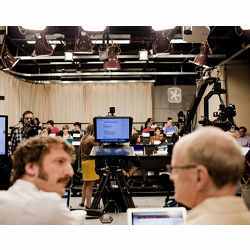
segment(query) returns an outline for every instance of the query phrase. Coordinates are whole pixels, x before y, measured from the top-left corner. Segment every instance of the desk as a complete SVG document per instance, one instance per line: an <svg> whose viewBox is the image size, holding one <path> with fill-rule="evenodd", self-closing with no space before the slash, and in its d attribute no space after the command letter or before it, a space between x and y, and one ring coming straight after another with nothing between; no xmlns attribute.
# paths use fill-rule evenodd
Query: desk
<svg viewBox="0 0 250 250"><path fill-rule="evenodd" d="M88 219L84 218L83 223L84 225L127 225L127 213L123 213L123 212L121 213L107 213L107 215L110 215L113 219L112 223L106 223L102 224L100 220L98 219Z"/></svg>

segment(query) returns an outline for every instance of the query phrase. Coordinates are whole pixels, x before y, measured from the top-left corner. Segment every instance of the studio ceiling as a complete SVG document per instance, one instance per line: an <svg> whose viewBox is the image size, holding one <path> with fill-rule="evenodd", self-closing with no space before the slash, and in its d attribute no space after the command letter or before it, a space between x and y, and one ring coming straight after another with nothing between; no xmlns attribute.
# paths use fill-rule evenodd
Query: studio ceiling
<svg viewBox="0 0 250 250"><path fill-rule="evenodd" d="M182 84L190 84L194 83L197 76L197 65L192 63L200 53L201 43L207 41L210 47L208 57L206 63L207 66L215 66L241 49L242 43L242 38L239 27L229 26L226 27L216 26L205 27L207 26L192 27L191 33L188 33L188 26L177 26L167 30L156 31L150 26L110 26L105 28L105 30L96 32L84 30L81 26L48 26L42 32L27 30L19 26L2 26L0 32L1 40L0 38L2 69L20 78L30 81L48 81L52 80L67 81L76 81L103 80L110 79L114 80L119 79L125 80L132 79L144 79L153 80L158 84L169 84L173 83ZM112 43L117 45L113 49L115 56L119 62L119 68L116 69L107 67L105 63L108 59L104 53ZM145 51L148 55L144 58L140 51Z"/></svg>

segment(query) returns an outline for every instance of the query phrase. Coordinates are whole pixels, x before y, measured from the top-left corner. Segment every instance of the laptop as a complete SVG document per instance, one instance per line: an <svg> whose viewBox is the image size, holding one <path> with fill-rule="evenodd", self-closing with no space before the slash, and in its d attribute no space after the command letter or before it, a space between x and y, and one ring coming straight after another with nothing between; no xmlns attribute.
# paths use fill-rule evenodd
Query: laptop
<svg viewBox="0 0 250 250"><path fill-rule="evenodd" d="M166 208L129 208L127 211L127 217L128 225L181 225L185 223L186 213L186 209L183 207L170 207Z"/></svg>

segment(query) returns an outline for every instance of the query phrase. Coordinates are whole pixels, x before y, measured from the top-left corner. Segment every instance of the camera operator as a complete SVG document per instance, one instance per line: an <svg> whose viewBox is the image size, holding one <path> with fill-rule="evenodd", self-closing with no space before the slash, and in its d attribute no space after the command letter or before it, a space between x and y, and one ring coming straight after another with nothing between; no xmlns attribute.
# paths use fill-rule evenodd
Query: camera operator
<svg viewBox="0 0 250 250"><path fill-rule="evenodd" d="M13 154L18 144L24 140L34 136L38 135L39 130L39 126L36 125L34 121L34 116L33 112L28 110L24 112L20 121L20 124L22 125L19 125L13 128L11 132L10 143L10 151L9 149L10 154Z"/></svg>

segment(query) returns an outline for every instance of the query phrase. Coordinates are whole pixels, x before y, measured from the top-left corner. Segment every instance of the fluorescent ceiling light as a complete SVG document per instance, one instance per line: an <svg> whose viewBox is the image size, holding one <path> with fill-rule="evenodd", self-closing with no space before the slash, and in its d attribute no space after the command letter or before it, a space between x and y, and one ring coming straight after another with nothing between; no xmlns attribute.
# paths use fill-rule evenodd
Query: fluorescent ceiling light
<svg viewBox="0 0 250 250"><path fill-rule="evenodd" d="M172 26L168 25L170 26L166 25L156 25L152 26L152 29L155 31L161 31L166 30L173 29L177 26Z"/></svg>
<svg viewBox="0 0 250 250"><path fill-rule="evenodd" d="M240 26L242 30L250 30L250 25L243 25L241 26Z"/></svg>
<svg viewBox="0 0 250 250"><path fill-rule="evenodd" d="M130 44L130 40L109 40L109 44L115 43L116 44ZM92 40L90 41L94 44L102 44L103 42L103 40Z"/></svg>
<svg viewBox="0 0 250 250"><path fill-rule="evenodd" d="M173 39L169 42L172 44L177 44L184 43L188 43L182 39Z"/></svg>
<svg viewBox="0 0 250 250"><path fill-rule="evenodd" d="M28 30L41 31L45 29L47 27L45 26L32 25L28 25L26 26L21 26L22 28Z"/></svg>
<svg viewBox="0 0 250 250"><path fill-rule="evenodd" d="M95 32L100 31L104 31L106 27L107 26L94 26L84 25L86 26L81 26L84 31L91 31Z"/></svg>
<svg viewBox="0 0 250 250"><path fill-rule="evenodd" d="M65 43L63 41L57 40L48 40L48 43L52 45L55 45ZM34 40L28 40L27 43L30 44L34 44L37 42Z"/></svg>

